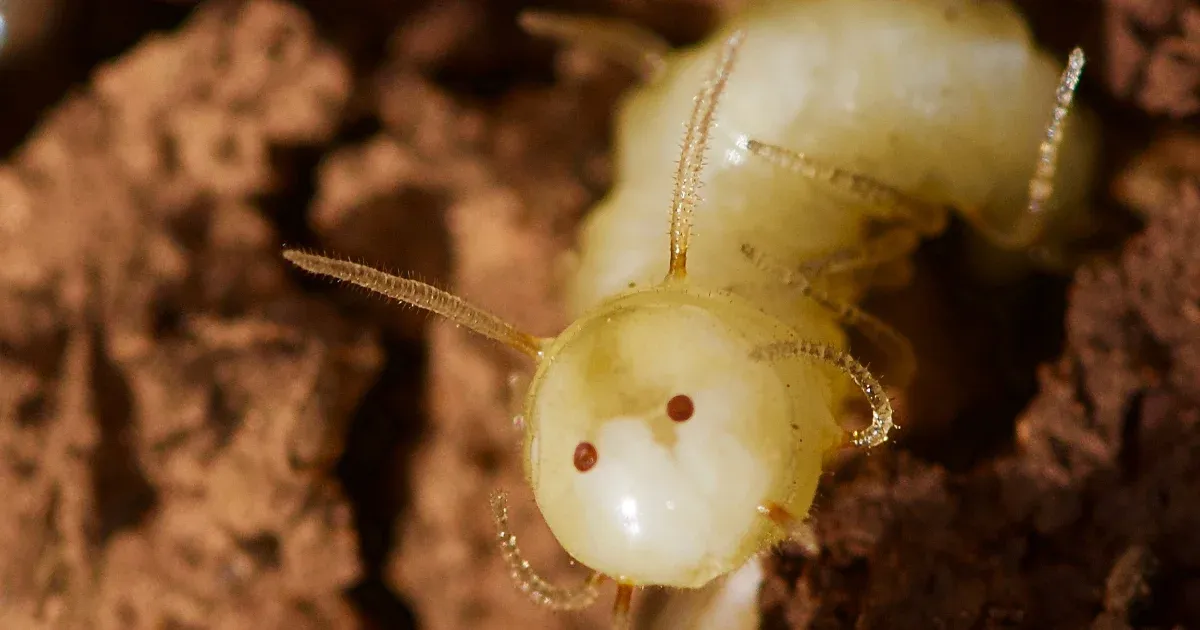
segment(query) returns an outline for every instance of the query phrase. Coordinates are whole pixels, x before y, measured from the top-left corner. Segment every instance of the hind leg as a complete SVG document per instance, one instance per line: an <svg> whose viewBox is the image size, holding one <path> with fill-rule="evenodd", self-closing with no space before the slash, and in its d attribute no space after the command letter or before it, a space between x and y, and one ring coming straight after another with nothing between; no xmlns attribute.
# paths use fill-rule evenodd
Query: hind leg
<svg viewBox="0 0 1200 630"><path fill-rule="evenodd" d="M872 283L893 286L904 278L908 267L902 263L917 247L922 237L937 234L944 230L948 217L948 209L913 197L896 188L865 175L830 165L800 152L752 140L745 145L748 151L776 166L806 178L824 183L860 201L856 209L883 226L882 230L866 237L858 244L831 253L806 263L801 269L802 273L812 277L854 272L873 271Z"/></svg>
<svg viewBox="0 0 1200 630"><path fill-rule="evenodd" d="M974 213L964 213L967 220L990 240L1004 248L1016 249L1029 247L1041 237L1046 225L1046 205L1053 193L1059 149L1063 140L1065 124L1086 59L1081 49L1077 48L1072 51L1056 92L1055 106L1043 140L1039 146L1035 172L1029 183L1027 207L1008 225L999 225Z"/></svg>
<svg viewBox="0 0 1200 630"><path fill-rule="evenodd" d="M811 180L822 182L862 202L863 210L871 218L914 230L921 235L934 235L944 230L947 219L947 209L938 205L925 202L889 185L862 174L831 165L803 153L751 139L745 147L749 152L776 166Z"/></svg>
<svg viewBox="0 0 1200 630"><path fill-rule="evenodd" d="M873 344L887 354L890 365L888 383L898 389L903 389L911 383L916 371L916 359L911 343L905 336L880 319L852 305L834 299L813 285L811 277L785 268L769 258L750 245L742 245L742 253L757 266L778 277L781 282L835 315L842 324L857 330Z"/></svg>
<svg viewBox="0 0 1200 630"><path fill-rule="evenodd" d="M894 226L863 240L860 244L838 250L828 255L806 262L801 268L802 273L810 277L826 276L873 269L882 265L891 264L910 255L920 243L920 234L910 227Z"/></svg>
<svg viewBox="0 0 1200 630"><path fill-rule="evenodd" d="M798 544L808 557L817 557L820 553L820 544L819 539L811 520L806 521L796 517L785 508L772 502L758 507L759 513L773 522L786 535L787 539Z"/></svg>
<svg viewBox="0 0 1200 630"><path fill-rule="evenodd" d="M1045 228L1047 203L1053 194L1059 149L1063 140L1065 124L1085 62L1083 50L1076 48L1071 54L1056 91L1055 106L1038 151L1035 172L1029 183L1027 207L1008 225L1001 225L975 212L964 212L964 218L994 243L1009 249L1025 248L1037 241ZM872 217L887 221L896 221L907 224L923 235L933 235L945 228L946 209L914 198L893 187L862 174L849 171L827 164L803 153L751 139L745 147L749 152L785 169L813 180L823 182L863 201Z"/></svg>
<svg viewBox="0 0 1200 630"><path fill-rule="evenodd" d="M545 11L527 10L519 16L519 25L531 34L594 51L633 70L647 83L652 83L658 78L665 67L665 57L670 50L669 44L658 35L634 23L619 19L594 16L575 16Z"/></svg>

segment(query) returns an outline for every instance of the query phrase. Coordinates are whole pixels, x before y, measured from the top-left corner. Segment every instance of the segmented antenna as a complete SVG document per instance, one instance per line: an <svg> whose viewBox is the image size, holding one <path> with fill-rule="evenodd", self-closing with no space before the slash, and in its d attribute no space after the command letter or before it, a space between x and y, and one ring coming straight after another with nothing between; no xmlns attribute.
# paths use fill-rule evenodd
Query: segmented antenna
<svg viewBox="0 0 1200 630"><path fill-rule="evenodd" d="M536 337L520 331L501 319L468 303L462 299L425 283L392 275L352 261L335 259L296 250L285 250L282 256L297 266L312 273L331 277L353 284L403 303L433 312L489 338L501 342L536 359L540 357L540 342Z"/></svg>
<svg viewBox="0 0 1200 630"><path fill-rule="evenodd" d="M893 410L891 402L880 384L865 367L848 354L826 344L809 341L790 341L766 344L755 349L751 354L751 359L772 361L792 357L804 357L817 360L834 366L852 379L859 387L872 407L873 417L872 424L866 429L852 433L852 441L856 446L870 448L887 441L888 435L893 426Z"/></svg>
<svg viewBox="0 0 1200 630"><path fill-rule="evenodd" d="M911 342L902 334L884 321L851 304L840 302L814 286L809 277L786 268L750 244L742 244L741 252L752 264L777 277L779 281L833 314L843 324L857 329L873 343L889 352L892 356L894 370L889 379L890 384L898 388L905 388L912 382L917 362Z"/></svg>
<svg viewBox="0 0 1200 630"><path fill-rule="evenodd" d="M1056 104L1043 140L1039 146L1035 172L1029 183L1028 192L1029 198L1026 212L1022 214L1011 233L1006 234L993 229L988 230L995 241L1009 248L1026 247L1039 237L1045 220L1045 206L1053 193L1059 150L1064 138L1064 127L1085 63L1085 56L1081 48L1075 48L1070 55L1056 92Z"/></svg>
<svg viewBox="0 0 1200 630"><path fill-rule="evenodd" d="M526 594L536 603L552 609L572 611L587 608L595 602L599 594L598 584L603 580L603 575L593 571L582 585L572 588L564 588L553 585L539 575L523 557L517 543L517 539L510 529L507 510L507 499L505 493L497 492L491 496L491 506L503 557L510 570L510 575L520 590Z"/></svg>
<svg viewBox="0 0 1200 630"><path fill-rule="evenodd" d="M744 32L738 29L726 40L718 60L701 92L697 95L692 113L686 129L676 173L670 220L670 258L669 277L681 279L686 275L686 261L693 213L700 200L698 192L704 165L705 152L713 123L717 105L726 85L738 50L744 38Z"/></svg>

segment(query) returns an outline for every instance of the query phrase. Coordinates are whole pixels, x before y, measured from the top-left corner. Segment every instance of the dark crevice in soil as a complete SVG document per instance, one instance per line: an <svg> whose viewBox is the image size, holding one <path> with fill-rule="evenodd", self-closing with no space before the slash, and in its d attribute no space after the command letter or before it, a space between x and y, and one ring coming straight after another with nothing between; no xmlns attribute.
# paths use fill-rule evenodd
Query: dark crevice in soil
<svg viewBox="0 0 1200 630"><path fill-rule="evenodd" d="M275 226L281 239L290 245L310 245L316 240L307 223L307 209L317 191L317 170L324 156L325 148L276 147L271 149L270 161L279 178L278 192L262 199L259 205Z"/></svg>
<svg viewBox="0 0 1200 630"><path fill-rule="evenodd" d="M265 533L238 540L238 545L258 563L260 567L270 570L276 570L281 566L280 543L278 536L270 533Z"/></svg>
<svg viewBox="0 0 1200 630"><path fill-rule="evenodd" d="M963 472L1011 448L1015 418L1038 392L1037 368L1060 355L1065 344L1064 318L1069 277L1031 270L1027 277L1016 283L991 284L974 275L962 262L967 256L966 228L955 220L946 234L923 245L916 255L917 271L934 282L949 326L941 332L966 358L973 373L964 383L985 383L969 391L955 417L927 430L917 427L901 436L903 447L926 460L943 465L950 471ZM904 299L904 289L888 300ZM928 358L918 343L917 354ZM887 313L886 305L877 312Z"/></svg>
<svg viewBox="0 0 1200 630"><path fill-rule="evenodd" d="M349 593L365 618L377 629L416 628L415 618L411 608L387 584L385 579L386 561L395 545L394 526L408 503L409 478L407 464L420 441L424 428L424 418L417 411L424 408L423 399L424 370L426 350L423 343L385 340L386 362L376 383L363 398L348 429L344 454L336 472L355 512L365 577Z"/></svg>
<svg viewBox="0 0 1200 630"><path fill-rule="evenodd" d="M317 169L324 154L322 150L317 148L297 149L273 149L273 163L280 165L286 164L286 168L277 170L288 180L279 188L282 192L261 201L260 207L274 227L283 247L312 249L319 242L308 223L308 208L317 190ZM329 283L289 266L293 281L308 291L319 291L321 287L328 287Z"/></svg>
<svg viewBox="0 0 1200 630"><path fill-rule="evenodd" d="M1118 460L1120 464L1122 473L1127 479L1135 479L1142 466L1141 455L1142 409L1146 394L1143 390L1133 395L1126 403L1126 408L1123 420L1121 435L1121 449Z"/></svg>
<svg viewBox="0 0 1200 630"><path fill-rule="evenodd" d="M213 433L213 443L215 447L222 449L227 447L235 437L241 418L237 405L221 386L211 386L208 391L207 405L210 417L210 423Z"/></svg>
<svg viewBox="0 0 1200 630"><path fill-rule="evenodd" d="M364 115L355 117L345 123L339 131L332 143L335 146L349 146L358 145L373 138L378 134L383 131L383 127L376 115Z"/></svg>
<svg viewBox="0 0 1200 630"><path fill-rule="evenodd" d="M488 27L474 37L465 38L466 43L441 60L432 73L433 82L450 92L475 98L485 102L496 100L508 92L516 84L530 81L542 85L551 85L554 81L551 52L553 48L547 42L524 33L518 26L518 14L528 3L517 0L503 0L484 4L486 13L477 23Z"/></svg>
<svg viewBox="0 0 1200 630"><path fill-rule="evenodd" d="M356 0L352 3L341 0L303 0L297 3L309 12L320 36L335 44L350 62L356 76L368 76L376 70L380 62L388 57L387 50L395 29L422 6L424 2L398 2L394 0Z"/></svg>
<svg viewBox="0 0 1200 630"><path fill-rule="evenodd" d="M92 365L93 402L101 438L94 454L94 488L98 518L96 537L99 546L120 530L135 527L153 510L157 502L157 493L139 466L131 444L133 425L133 395L128 382L118 366L109 358L102 330L94 330Z"/></svg>
<svg viewBox="0 0 1200 630"><path fill-rule="evenodd" d="M154 0L64 0L58 10L58 20L47 38L24 59L12 59L0 65L0 106L0 156L7 156L28 134L46 110L87 78L96 66L125 52L151 32L173 29L183 22L192 9L191 3Z"/></svg>
<svg viewBox="0 0 1200 630"><path fill-rule="evenodd" d="M424 380L425 349L423 344L384 338L383 344L387 359L375 385L364 395L351 419L336 474L353 509L363 571L362 579L347 591L348 598L359 611L367 628L398 630L417 627L413 610L385 581L386 561L394 545L394 523L407 500L405 478L398 477L396 462L406 462L419 441L423 418L416 414ZM319 250L321 240L310 227L308 211L318 188L318 170L330 147L274 149L272 159L277 172L285 174L279 193L260 201L260 207L277 231L282 246ZM362 116L344 125L330 145L343 146L373 136L381 127L374 116ZM293 281L309 293L328 294L339 289L327 279L288 266Z"/></svg>
<svg viewBox="0 0 1200 630"><path fill-rule="evenodd" d="M680 1L662 3L667 5L632 10L618 15L593 3L572 2L556 3L552 6L534 6L523 0L504 0L485 4L486 15L479 21L488 27L476 37L465 38L467 43L440 60L431 73L432 82L451 93L476 100L485 106L502 98L516 85L550 86L555 83L554 54L563 48L561 44L526 32L519 27L519 16L522 11L535 9L570 15L616 17L640 22L674 46L685 46L699 42L718 25L718 15L711 4Z"/></svg>
<svg viewBox="0 0 1200 630"><path fill-rule="evenodd" d="M17 424L22 428L30 428L44 424L51 409L46 393L39 390L25 399L17 406Z"/></svg>
<svg viewBox="0 0 1200 630"><path fill-rule="evenodd" d="M1026 17L1036 41L1065 58L1068 52L1076 46L1083 47L1088 54L1094 67L1106 60L1102 57L1105 46L1100 40L1102 15L1090 0L1071 0L1055 2L1043 2L1036 0L1015 0L1015 4ZM1098 67L1088 69L1088 73L1100 71Z"/></svg>

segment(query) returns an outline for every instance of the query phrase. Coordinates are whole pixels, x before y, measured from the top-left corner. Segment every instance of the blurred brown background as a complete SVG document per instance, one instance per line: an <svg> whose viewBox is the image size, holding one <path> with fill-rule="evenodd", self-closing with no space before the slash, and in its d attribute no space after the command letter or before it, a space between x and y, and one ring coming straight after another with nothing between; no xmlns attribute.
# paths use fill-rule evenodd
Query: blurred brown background
<svg viewBox="0 0 1200 630"><path fill-rule="evenodd" d="M284 0L0 0L8 29L0 69L0 497L0 628L603 628L608 610L563 616L538 610L514 590L500 562L485 502L492 488L508 488L530 557L556 574L571 574L523 489L507 407L511 357L442 322L291 271L278 256L282 244L333 251L435 281L540 334L562 325L552 263L570 244L574 222L610 186L608 141L614 101L634 78L603 60L526 36L516 29L517 1ZM815 562L786 547L770 559L761 605L769 628L1200 628L1200 169L1200 8L1185 0L1029 0L1023 4L1039 40L1059 55L1081 43L1091 55L1080 98L1105 121L1106 156L1097 211L1106 219L1092 258L1071 278L1036 274L1013 286L986 286L959 271L964 244L958 227L923 249L915 285L871 305L915 338L923 376L905 403L906 430L889 449L844 463L827 477L818 507L822 554ZM538 6L628 17L681 44L699 40L738 0L579 0Z"/></svg>

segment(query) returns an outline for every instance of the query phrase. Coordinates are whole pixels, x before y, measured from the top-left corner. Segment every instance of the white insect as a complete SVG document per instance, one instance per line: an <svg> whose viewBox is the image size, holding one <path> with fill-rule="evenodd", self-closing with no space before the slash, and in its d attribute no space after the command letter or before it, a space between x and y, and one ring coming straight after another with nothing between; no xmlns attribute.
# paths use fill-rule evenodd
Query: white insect
<svg viewBox="0 0 1200 630"><path fill-rule="evenodd" d="M808 0L764 2L731 23L718 37L689 51L669 52L644 33L611 22L532 16L532 29L623 51L652 78L620 110L616 185L583 226L570 300L577 319L556 338L538 339L442 290L358 264L289 249L284 255L294 263L436 313L526 354L537 364L523 410L526 472L541 513L566 552L593 572L580 587L549 585L523 560L508 524L503 494L492 503L504 554L519 585L538 602L562 610L592 605L604 577L618 583L614 625L625 628L635 587L703 588L799 530L809 512L826 457L848 440L860 448L882 444L892 428L892 406L879 381L846 351L846 327L857 327L892 353L896 383L905 383L914 364L906 339L852 305L888 269L904 263L921 238L944 229L948 205L1004 246L1055 245L1081 224L1077 207L1091 163L1087 133L1067 152L1067 194L1051 197L1060 141L1084 56L1076 49L1060 79L1052 61L1034 52L1027 30L1007 6L954 0ZM847 432L837 421L856 388L872 407L872 423L862 431ZM681 155L676 129L687 120Z"/></svg>

